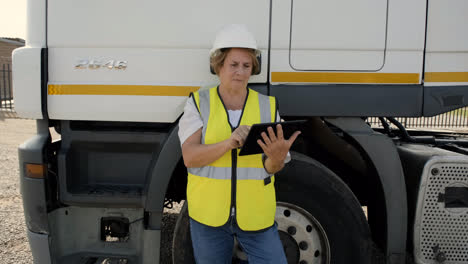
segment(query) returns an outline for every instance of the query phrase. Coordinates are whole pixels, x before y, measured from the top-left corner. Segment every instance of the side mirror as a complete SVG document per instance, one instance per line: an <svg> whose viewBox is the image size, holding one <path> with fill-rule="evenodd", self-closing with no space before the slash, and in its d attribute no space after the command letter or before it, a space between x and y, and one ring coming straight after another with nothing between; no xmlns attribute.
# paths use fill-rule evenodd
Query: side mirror
<svg viewBox="0 0 468 264"><path fill-rule="evenodd" d="M261 59L262 57L260 53L257 57L257 59L259 63L259 67L257 72L252 73L252 75L259 75L261 72L262 59ZM210 71L212 74L216 74L213 68L213 66L212 68L210 63Z"/></svg>
<svg viewBox="0 0 468 264"><path fill-rule="evenodd" d="M259 75L261 72L262 61L262 57L260 53L257 57L257 60L259 64L258 71L253 73L252 75Z"/></svg>

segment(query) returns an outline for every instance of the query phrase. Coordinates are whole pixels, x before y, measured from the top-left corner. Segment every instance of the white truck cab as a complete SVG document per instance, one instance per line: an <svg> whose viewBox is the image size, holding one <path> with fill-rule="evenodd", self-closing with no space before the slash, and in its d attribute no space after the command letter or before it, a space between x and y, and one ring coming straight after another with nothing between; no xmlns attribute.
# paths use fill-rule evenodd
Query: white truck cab
<svg viewBox="0 0 468 264"><path fill-rule="evenodd" d="M13 78L15 109L19 116L37 120L37 134L19 147L21 187L29 240L35 264L159 263L162 213L165 204L185 200L186 174L177 133L178 122L189 94L200 89L216 86L219 78L210 71L208 54L217 31L226 24L243 23L254 34L261 52L261 73L251 77L249 88L278 98L280 115L286 120L308 119L307 127L292 150L292 160L276 177L277 207L276 220L289 263L404 263L408 258L420 263L467 263L468 175L467 141L446 134L423 131L408 132L392 117L413 117L432 116L466 106L468 93L468 2L461 0L442 1L366 0L347 1L327 0L214 1L28 0L28 28L25 46L13 52ZM187 209L183 207L174 234L172 263L193 263ZM372 129L362 117L380 117L386 129ZM51 141L50 127L62 135L60 140ZM235 247L232 259L241 260L246 256ZM399 127L391 132L387 122ZM361 210L367 206L367 218Z"/></svg>

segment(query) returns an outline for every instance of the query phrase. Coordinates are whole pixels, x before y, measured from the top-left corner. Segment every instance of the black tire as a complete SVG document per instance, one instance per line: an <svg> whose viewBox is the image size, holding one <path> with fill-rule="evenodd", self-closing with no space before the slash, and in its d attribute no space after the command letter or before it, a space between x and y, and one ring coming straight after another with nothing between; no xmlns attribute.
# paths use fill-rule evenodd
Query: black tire
<svg viewBox="0 0 468 264"><path fill-rule="evenodd" d="M278 202L283 202L295 205L305 210L317 220L325 232L328 239L330 252L330 263L337 264L371 264L372 240L368 224L359 202L344 182L331 171L318 162L304 155L292 153L292 160L288 164L285 169L276 175L276 192ZM189 227L189 218L186 204L184 204L175 227L173 241L173 264L180 264L194 263L193 251ZM309 263L313 260L305 260Z"/></svg>
<svg viewBox="0 0 468 264"><path fill-rule="evenodd" d="M276 179L276 185L277 201L284 202L298 206L305 210L317 220L323 229L328 239L330 251L330 263L343 264L355 263L364 264L371 263L372 251L372 242L370 230L366 219L362 209L357 199L344 182L331 171L320 163L306 156L292 152L292 160L287 165L284 170L277 174Z"/></svg>

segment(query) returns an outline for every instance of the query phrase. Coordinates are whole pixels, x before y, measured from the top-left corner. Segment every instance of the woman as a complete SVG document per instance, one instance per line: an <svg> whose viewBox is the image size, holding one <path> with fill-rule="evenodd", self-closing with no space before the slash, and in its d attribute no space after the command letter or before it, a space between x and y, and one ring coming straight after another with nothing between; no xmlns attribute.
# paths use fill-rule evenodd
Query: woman
<svg viewBox="0 0 468 264"><path fill-rule="evenodd" d="M234 235L247 256L250 263L287 263L274 220L276 206L274 184L274 174L283 168L289 149L300 132L296 132L287 141L283 136L281 126L277 127L277 134L270 128L262 134L263 141L258 141L265 154L238 156L238 148L242 146L252 124L279 121L274 97L265 96L247 88L250 75L259 71L256 41L244 25L229 25L218 33L210 54L210 63L220 80L220 86L194 93L188 101L179 124L179 135L181 142L184 162L188 169L187 200L195 259L198 264L207 263L231 263Z"/></svg>

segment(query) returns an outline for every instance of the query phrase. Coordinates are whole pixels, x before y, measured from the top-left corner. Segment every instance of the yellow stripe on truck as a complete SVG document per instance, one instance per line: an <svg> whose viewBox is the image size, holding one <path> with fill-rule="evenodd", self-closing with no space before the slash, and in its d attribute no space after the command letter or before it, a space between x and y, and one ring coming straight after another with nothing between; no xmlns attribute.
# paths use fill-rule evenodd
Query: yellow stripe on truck
<svg viewBox="0 0 468 264"><path fill-rule="evenodd" d="M425 75L425 82L468 82L468 72L426 72Z"/></svg>
<svg viewBox="0 0 468 264"><path fill-rule="evenodd" d="M271 77L272 82L297 83L374 83L397 84L419 84L419 73L354 73L332 72L272 72Z"/></svg>
<svg viewBox="0 0 468 264"><path fill-rule="evenodd" d="M188 96L192 92L196 91L201 87L197 86L164 86L142 85L77 85L73 84L61 85L52 84L48 86L48 95L125 95L148 96Z"/></svg>

